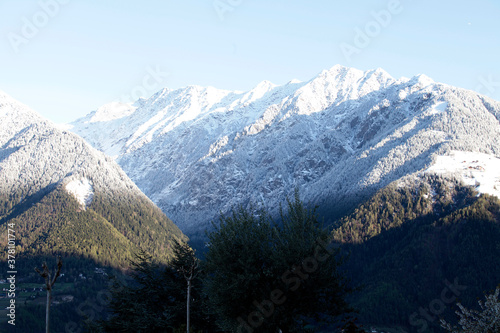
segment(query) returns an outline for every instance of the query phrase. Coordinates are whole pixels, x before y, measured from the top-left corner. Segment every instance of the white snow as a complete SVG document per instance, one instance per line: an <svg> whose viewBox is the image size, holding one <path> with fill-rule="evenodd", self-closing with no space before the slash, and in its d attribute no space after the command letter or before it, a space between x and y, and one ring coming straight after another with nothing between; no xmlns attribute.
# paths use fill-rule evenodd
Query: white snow
<svg viewBox="0 0 500 333"><path fill-rule="evenodd" d="M71 131L74 126L72 124L62 123L54 123L53 126L61 131Z"/></svg>
<svg viewBox="0 0 500 333"><path fill-rule="evenodd" d="M92 202L96 192L100 192L103 196L112 196L117 200L131 200L138 196L147 199L144 195L116 163L97 150L93 148L80 137L65 130L42 117L25 105L16 101L0 91L0 193L8 196L19 193L30 196L49 186L63 182L62 189L77 200L77 204L81 205L83 209ZM88 123L84 126L94 126L95 133L101 138L109 135L103 125L108 122ZM82 122L91 118L87 117Z"/></svg>
<svg viewBox="0 0 500 333"><path fill-rule="evenodd" d="M296 92L297 99L297 114L308 115L321 111L328 107L338 105L343 102L350 100L355 100L370 93L380 90L396 82L388 73L380 69L367 71L365 72L357 69L336 65L330 69L322 71L319 75L305 84Z"/></svg>
<svg viewBox="0 0 500 333"><path fill-rule="evenodd" d="M488 154L472 152L452 151L450 155L446 156L438 156L432 166L426 170L426 173L439 174L454 174L459 175L466 185L475 186L478 192L494 195L500 198L500 158Z"/></svg>
<svg viewBox="0 0 500 333"><path fill-rule="evenodd" d="M446 102L441 102L433 105L431 109L427 111L427 115L433 115L440 114L444 112L448 106L448 103Z"/></svg>
<svg viewBox="0 0 500 333"><path fill-rule="evenodd" d="M133 113L138 108L132 105L132 103L112 102L99 107L95 112L95 113L89 122L91 123L100 122L104 122L108 121L122 118L127 116Z"/></svg>
<svg viewBox="0 0 500 333"><path fill-rule="evenodd" d="M244 94L244 95L240 100L239 102L245 105L247 105L257 100L262 98L265 94L269 92L273 89L277 87L278 86L269 81L265 80L261 82L257 85L257 86L248 92Z"/></svg>
<svg viewBox="0 0 500 333"><path fill-rule="evenodd" d="M85 178L80 179L76 179L69 182L65 187L68 193L72 194L77 200L83 208L87 207L92 201L94 196L94 192L93 187L89 180Z"/></svg>
<svg viewBox="0 0 500 333"><path fill-rule="evenodd" d="M421 87L426 87L435 83L436 82L429 77L424 74L420 74L416 76L413 79L417 81L415 82L421 85Z"/></svg>
<svg viewBox="0 0 500 333"><path fill-rule="evenodd" d="M29 107L17 101L7 94L0 90L0 146L2 146L18 131L28 126L33 123L41 123L45 121Z"/></svg>

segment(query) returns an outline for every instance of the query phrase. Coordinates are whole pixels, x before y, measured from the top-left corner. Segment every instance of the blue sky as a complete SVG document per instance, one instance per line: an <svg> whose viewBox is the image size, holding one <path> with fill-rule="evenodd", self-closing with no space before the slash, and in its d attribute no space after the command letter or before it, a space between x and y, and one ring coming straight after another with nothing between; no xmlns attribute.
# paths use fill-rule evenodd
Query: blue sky
<svg viewBox="0 0 500 333"><path fill-rule="evenodd" d="M130 0L1 0L0 5L0 89L33 108L47 118L59 123L72 121L110 101L133 99L141 95L148 97L163 87L176 88L194 84L232 90L248 90L264 79L281 85L292 79L309 80L323 70L339 64L365 70L381 67L396 78L424 73L437 81L474 90L500 100L500 0L459 1L395 0L372 1L218 0L187 0L179 1L157 0L134 1Z"/></svg>

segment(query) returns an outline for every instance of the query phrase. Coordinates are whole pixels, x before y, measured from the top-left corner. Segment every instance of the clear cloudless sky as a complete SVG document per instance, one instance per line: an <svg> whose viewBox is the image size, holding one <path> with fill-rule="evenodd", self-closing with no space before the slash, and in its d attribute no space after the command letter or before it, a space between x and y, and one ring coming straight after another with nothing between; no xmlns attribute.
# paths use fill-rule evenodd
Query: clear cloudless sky
<svg viewBox="0 0 500 333"><path fill-rule="evenodd" d="M284 84L292 79L309 80L323 70L339 64L364 70L382 68L396 78L424 73L436 81L478 91L500 101L500 0L419 0L360 0L356 1L334 0L142 0L0 0L0 90L28 105L50 120L59 123L70 122L109 102L139 96L148 97L164 87L175 89L189 85L213 86L222 89L246 91L265 79L277 84ZM341 50L348 45L357 50L348 56ZM373 13L388 13L392 15L379 15L378 22ZM359 37L359 31L369 34L368 38ZM159 72L154 78L151 71Z"/></svg>

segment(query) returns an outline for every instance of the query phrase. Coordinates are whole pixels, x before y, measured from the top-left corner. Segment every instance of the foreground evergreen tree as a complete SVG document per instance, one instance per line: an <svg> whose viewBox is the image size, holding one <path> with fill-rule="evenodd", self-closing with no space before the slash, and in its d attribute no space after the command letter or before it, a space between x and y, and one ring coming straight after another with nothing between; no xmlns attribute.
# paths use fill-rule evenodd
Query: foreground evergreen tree
<svg viewBox="0 0 500 333"><path fill-rule="evenodd" d="M362 325L360 325L356 324L357 318L353 317L348 317L343 320L344 325L342 326L341 331L343 333L366 333L366 331L362 329Z"/></svg>
<svg viewBox="0 0 500 333"><path fill-rule="evenodd" d="M218 324L222 329L238 332L298 332L316 327L317 323L331 322L335 317L350 310L344 298L350 290L344 277L338 268L342 261L337 257L338 251L329 244L329 234L319 223L314 211L305 208L296 193L294 201L288 200L286 212L282 210L280 223L274 223L266 211L241 208L233 211L231 216L221 217L219 226L214 224L215 230L208 234L209 241L204 268L205 272L204 287L212 308L219 319Z"/></svg>
<svg viewBox="0 0 500 333"><path fill-rule="evenodd" d="M108 320L100 322L101 329L105 332L166 332L173 314L166 301L170 299L179 302L183 299L174 283L175 279L171 275L175 273L171 270L161 271L157 264L153 263L151 256L144 251L140 251L136 256L135 260L131 261L131 280L124 282L114 281L108 310L112 313Z"/></svg>
<svg viewBox="0 0 500 333"><path fill-rule="evenodd" d="M187 333L189 333L191 329L191 314L191 306L193 285L196 279L200 275L199 264L199 259L195 255L195 251L186 243L175 242L174 247L174 258L171 266L179 273L185 278L187 286L186 305L186 329Z"/></svg>
<svg viewBox="0 0 500 333"><path fill-rule="evenodd" d="M458 333L496 333L500 332L500 299L499 301L500 286L498 286L494 293L485 296L486 300L485 302L479 301L478 302L482 311L472 310L466 308L460 303L457 304L460 310L455 313L460 317L459 324L462 329L454 328L444 320L441 320L441 326L449 332Z"/></svg>

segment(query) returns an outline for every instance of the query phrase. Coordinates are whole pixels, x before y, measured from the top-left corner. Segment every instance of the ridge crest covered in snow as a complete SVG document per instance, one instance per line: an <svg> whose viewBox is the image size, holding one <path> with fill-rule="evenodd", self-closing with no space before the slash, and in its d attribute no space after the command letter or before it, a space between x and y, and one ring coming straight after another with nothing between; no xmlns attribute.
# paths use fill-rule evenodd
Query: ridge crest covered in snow
<svg viewBox="0 0 500 333"><path fill-rule="evenodd" d="M256 202L271 207L277 207L298 186L304 199L310 203L355 201L398 179L410 175L417 176L439 161L438 156L449 155L456 151L486 154L492 158L500 158L500 103L474 92L438 83L422 74L409 79L395 79L382 69L364 71L337 65L306 82L294 81L278 86L264 80L248 92L239 92L200 87L190 87L174 90L164 89L143 102L135 111L122 117L99 122L88 122L93 114L73 122L73 131L116 160L139 187L146 194L188 234L200 232L221 212L227 212L234 205Z"/></svg>

